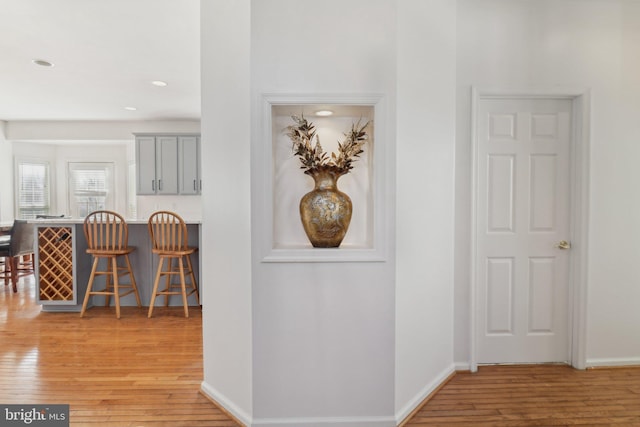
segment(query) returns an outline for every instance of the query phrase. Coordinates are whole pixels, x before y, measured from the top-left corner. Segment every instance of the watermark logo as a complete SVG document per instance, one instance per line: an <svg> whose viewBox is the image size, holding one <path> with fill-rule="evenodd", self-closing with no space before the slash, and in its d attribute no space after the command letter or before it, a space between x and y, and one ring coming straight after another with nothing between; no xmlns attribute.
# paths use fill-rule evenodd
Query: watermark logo
<svg viewBox="0 0 640 427"><path fill-rule="evenodd" d="M69 405L6 405L0 404L0 427L21 426L56 427L69 427Z"/></svg>

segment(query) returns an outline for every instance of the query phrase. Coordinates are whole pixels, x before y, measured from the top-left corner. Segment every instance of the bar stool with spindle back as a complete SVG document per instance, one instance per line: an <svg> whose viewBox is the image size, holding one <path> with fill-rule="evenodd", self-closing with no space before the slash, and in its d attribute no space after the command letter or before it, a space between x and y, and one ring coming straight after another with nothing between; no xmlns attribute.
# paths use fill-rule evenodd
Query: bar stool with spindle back
<svg viewBox="0 0 640 427"><path fill-rule="evenodd" d="M110 296L114 296L116 311L116 317L120 319L120 298L132 293L136 296L137 306L142 307L135 279L128 255L136 249L128 245L128 228L125 219L115 212L104 210L91 212L84 220L84 232L88 246L86 252L92 255L94 260L80 316L84 316L90 296L95 295L105 295L105 307L110 305ZM106 287L102 290L93 290L95 278L100 275L106 276ZM107 259L107 265L105 270L98 270L99 259ZM120 282L120 277L130 275L130 284L124 284ZM118 266L117 258L124 258L125 266Z"/></svg>
<svg viewBox="0 0 640 427"><path fill-rule="evenodd" d="M188 246L188 236L186 224L178 214L168 211L159 211L152 214L147 222L152 245L152 252L158 255L159 261L156 273L152 295L149 308L148 317L152 317L156 296L165 296L165 306L168 306L169 295L181 295L183 304L185 317L189 317L187 297L194 294L199 305L199 294L190 256L197 251L197 248ZM163 275L165 279L165 288L158 292L158 288ZM172 283L172 277L178 276L180 283ZM173 267L173 259L177 260L177 267ZM165 271L163 265L166 258L167 264ZM185 277L189 278L190 283L186 283ZM190 289L187 294L187 285Z"/></svg>

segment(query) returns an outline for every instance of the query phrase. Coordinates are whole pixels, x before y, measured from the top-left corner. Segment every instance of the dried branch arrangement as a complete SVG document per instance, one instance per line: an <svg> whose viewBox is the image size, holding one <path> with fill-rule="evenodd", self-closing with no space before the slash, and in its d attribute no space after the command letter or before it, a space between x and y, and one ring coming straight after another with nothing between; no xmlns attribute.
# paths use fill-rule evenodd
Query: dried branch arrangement
<svg viewBox="0 0 640 427"><path fill-rule="evenodd" d="M331 169L338 175L348 174L353 167L352 162L364 152L363 147L369 137L365 129L369 126L370 120L363 125L360 120L352 125L351 130L344 134L345 138L344 142L338 142L338 153L332 152L330 156L323 149L314 125L302 116L293 115L291 117L295 124L286 127L286 135L291 139L293 152L300 160L305 174L313 175L317 169Z"/></svg>

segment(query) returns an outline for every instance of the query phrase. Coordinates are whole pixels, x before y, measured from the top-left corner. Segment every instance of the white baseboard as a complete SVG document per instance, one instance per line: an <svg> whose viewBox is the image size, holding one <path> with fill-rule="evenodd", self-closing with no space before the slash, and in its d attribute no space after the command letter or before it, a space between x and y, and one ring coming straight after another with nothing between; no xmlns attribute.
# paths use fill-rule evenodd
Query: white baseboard
<svg viewBox="0 0 640 427"><path fill-rule="evenodd" d="M225 410L227 411L235 417L246 426L252 426L252 421L251 416L231 402L231 401L213 387L207 383L203 381L201 384L201 391L207 396L214 401Z"/></svg>
<svg viewBox="0 0 640 427"><path fill-rule="evenodd" d="M636 366L640 365L640 357L632 357L630 358L588 358L586 362L586 367L609 367L632 366Z"/></svg>
<svg viewBox="0 0 640 427"><path fill-rule="evenodd" d="M396 420L392 417L378 416L380 417L319 417L315 418L311 417L307 418L255 418L251 427L269 426L267 427L396 427Z"/></svg>
<svg viewBox="0 0 640 427"><path fill-rule="evenodd" d="M469 371L471 370L470 365L468 362L454 362L454 367L455 371Z"/></svg>
<svg viewBox="0 0 640 427"><path fill-rule="evenodd" d="M395 427L396 423L395 418L391 416L385 417L351 417L285 418L253 418L243 410L235 405L231 401L209 384L203 381L201 384L201 391L225 410L246 426L251 427L267 426L272 427L370 427Z"/></svg>
<svg viewBox="0 0 640 427"><path fill-rule="evenodd" d="M413 411L417 407L450 376L454 373L456 369L455 365L452 364L441 372L433 381L429 383L418 393L399 411L395 414L396 425L401 423L406 417L410 415Z"/></svg>
<svg viewBox="0 0 640 427"><path fill-rule="evenodd" d="M388 427L395 427L401 422L433 392L457 370L468 370L468 364L460 363L451 365L440 373L434 380L429 383L418 393L393 417L389 416L359 417L335 417L281 418L253 418L235 405L213 387L203 381L201 385L202 392L235 417L247 427L259 427L263 426L274 427Z"/></svg>

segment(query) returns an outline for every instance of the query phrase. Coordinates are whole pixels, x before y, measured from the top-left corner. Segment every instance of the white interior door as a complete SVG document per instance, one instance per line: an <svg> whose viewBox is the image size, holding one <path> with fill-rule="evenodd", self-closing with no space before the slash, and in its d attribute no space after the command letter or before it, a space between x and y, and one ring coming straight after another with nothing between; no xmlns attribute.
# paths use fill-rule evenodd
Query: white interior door
<svg viewBox="0 0 640 427"><path fill-rule="evenodd" d="M502 99L480 98L477 106L476 141L476 254L475 259L476 363L527 363L564 362L570 360L569 305L570 193L571 101L563 99Z"/></svg>

